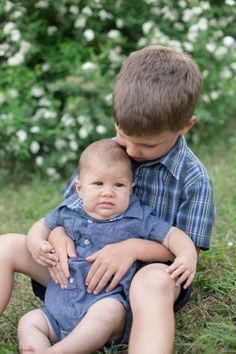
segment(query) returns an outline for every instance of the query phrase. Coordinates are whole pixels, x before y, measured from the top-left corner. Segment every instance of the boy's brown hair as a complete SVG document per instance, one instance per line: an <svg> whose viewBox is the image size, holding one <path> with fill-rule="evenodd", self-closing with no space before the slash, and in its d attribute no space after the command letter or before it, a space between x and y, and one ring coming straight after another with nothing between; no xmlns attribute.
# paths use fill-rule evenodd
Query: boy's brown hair
<svg viewBox="0 0 236 354"><path fill-rule="evenodd" d="M137 136L159 134L165 131L177 131L185 127L193 114L198 100L201 83L201 75L197 65L193 61L187 54L177 52L170 48L154 45L138 51L130 55L124 62L118 77L113 94L113 115L116 125L128 135Z"/></svg>

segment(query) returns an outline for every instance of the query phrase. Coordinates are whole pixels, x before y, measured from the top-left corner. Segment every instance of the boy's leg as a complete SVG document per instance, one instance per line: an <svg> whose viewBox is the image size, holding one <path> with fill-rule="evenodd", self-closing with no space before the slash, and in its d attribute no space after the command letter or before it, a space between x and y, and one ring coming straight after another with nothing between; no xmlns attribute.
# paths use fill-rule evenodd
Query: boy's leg
<svg viewBox="0 0 236 354"><path fill-rule="evenodd" d="M20 352L22 353L29 353L38 350L44 349L51 347L51 343L56 341L57 338L51 326L46 317L40 309L36 309L29 312L20 319L18 326L18 337Z"/></svg>
<svg viewBox="0 0 236 354"><path fill-rule="evenodd" d="M67 353L74 354L89 354L97 350L107 343L121 339L124 331L126 317L123 305L115 299L111 298L107 298L99 301L92 305L84 317L76 328L62 340L51 347L51 348L40 351L35 351L35 354L63 354Z"/></svg>
<svg viewBox="0 0 236 354"><path fill-rule="evenodd" d="M133 316L133 322L129 345L129 354L157 354L171 354L173 349L174 337L175 333L174 302L178 296L180 291L180 287L176 287L175 284L166 271L167 266L163 264L152 264L142 268L135 276L131 284L130 295L130 299Z"/></svg>
<svg viewBox="0 0 236 354"><path fill-rule="evenodd" d="M48 273L47 268L39 265L33 260L30 253L27 248L26 242L26 238L24 235L16 234L9 234L0 236L0 270L1 268L0 277L0 314L4 311L10 299L11 294L13 286L14 272L19 272L28 275L36 280L41 284L46 286L48 278Z"/></svg>

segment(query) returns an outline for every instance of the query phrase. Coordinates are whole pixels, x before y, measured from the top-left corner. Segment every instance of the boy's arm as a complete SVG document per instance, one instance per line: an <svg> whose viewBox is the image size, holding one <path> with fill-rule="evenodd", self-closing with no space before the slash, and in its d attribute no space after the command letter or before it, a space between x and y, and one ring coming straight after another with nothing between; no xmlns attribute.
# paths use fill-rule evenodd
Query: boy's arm
<svg viewBox="0 0 236 354"><path fill-rule="evenodd" d="M111 282L107 288L108 292L116 287L124 275L136 260L145 262L162 261L173 260L174 258L173 254L165 247L161 244L154 241L133 238L120 242L105 246L104 248L86 258L86 260L93 263L87 276L86 281L87 289L89 293L98 293L107 285L108 281L112 278Z"/></svg>
<svg viewBox="0 0 236 354"><path fill-rule="evenodd" d="M176 227L172 227L165 238L163 244L176 256L175 260L172 265L168 267L167 271L170 275L172 279L177 279L176 284L178 286L185 281L184 288L187 288L191 283L196 273L197 258L198 254L195 246L190 238L182 231Z"/></svg>
<svg viewBox="0 0 236 354"><path fill-rule="evenodd" d="M52 246L48 241L48 238L50 231L47 227L44 222L44 219L40 219L42 220L37 221L30 229L27 235L27 246L34 260L39 264L45 266L51 266L56 264L57 260L58 260L56 255L54 254L55 252Z"/></svg>

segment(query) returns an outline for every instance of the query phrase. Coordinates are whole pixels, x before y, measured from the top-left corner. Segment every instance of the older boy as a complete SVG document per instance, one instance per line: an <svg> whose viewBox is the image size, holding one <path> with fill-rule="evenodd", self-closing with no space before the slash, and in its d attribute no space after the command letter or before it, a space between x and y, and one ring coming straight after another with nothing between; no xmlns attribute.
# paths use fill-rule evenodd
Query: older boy
<svg viewBox="0 0 236 354"><path fill-rule="evenodd" d="M136 167L134 173L136 186L135 191L142 203L149 205L157 216L184 231L191 237L199 253L200 249L209 249L211 232L215 211L213 201L211 183L205 168L187 146L183 136L192 128L196 121L194 113L200 90L201 76L195 63L186 55L164 47L151 46L132 54L124 63L116 84L113 99L113 111L117 132L117 142L124 146L127 152L133 159ZM167 264L151 264L141 269L136 275L131 285L131 305L133 313L133 325L129 347L130 354L171 353L174 339L174 319L173 304L184 302L182 289L174 284L166 272ZM155 257L161 261L170 259L172 255L162 246L156 243L155 247L146 240L134 240L128 247L125 242L107 246L89 258L93 264L87 278L88 290L99 292L113 275L113 280L107 290L114 288L133 262L142 254L144 262ZM22 237L10 235L0 238L0 267L5 270L0 275L0 284L4 284L6 279L12 278L14 270L26 273L43 285L47 282L48 274L45 268L36 265L29 270L25 241ZM53 275L64 285L68 276L67 255L71 257L75 255L71 242L68 238L58 236L60 229L52 234L50 240L55 240L54 244L60 261L57 265ZM0 296L0 311L4 309L9 300L12 284L10 284ZM20 258L15 259L13 249L19 249ZM67 197L71 192L72 180L66 191Z"/></svg>

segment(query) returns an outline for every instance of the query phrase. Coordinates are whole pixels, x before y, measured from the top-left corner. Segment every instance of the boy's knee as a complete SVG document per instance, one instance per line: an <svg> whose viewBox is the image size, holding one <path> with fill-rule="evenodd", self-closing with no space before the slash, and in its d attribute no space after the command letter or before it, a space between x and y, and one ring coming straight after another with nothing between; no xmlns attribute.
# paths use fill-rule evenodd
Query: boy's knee
<svg viewBox="0 0 236 354"><path fill-rule="evenodd" d="M173 281L168 273L166 273L166 266L161 264L156 265L154 264L147 266L143 267L135 276L131 284L130 293L131 299L144 296L144 294L155 294L156 297L161 296L168 296L168 293L172 298L173 292L174 286L175 286Z"/></svg>

